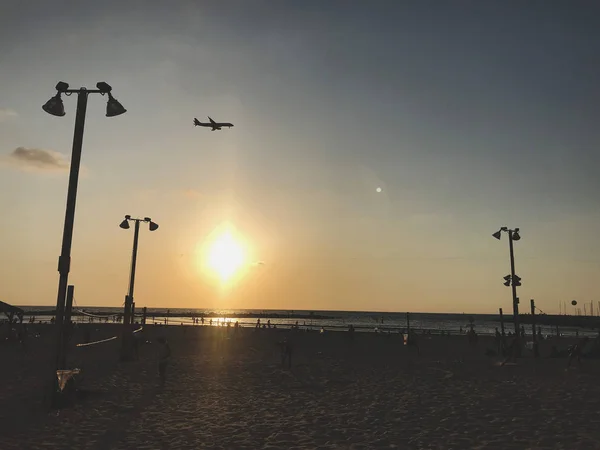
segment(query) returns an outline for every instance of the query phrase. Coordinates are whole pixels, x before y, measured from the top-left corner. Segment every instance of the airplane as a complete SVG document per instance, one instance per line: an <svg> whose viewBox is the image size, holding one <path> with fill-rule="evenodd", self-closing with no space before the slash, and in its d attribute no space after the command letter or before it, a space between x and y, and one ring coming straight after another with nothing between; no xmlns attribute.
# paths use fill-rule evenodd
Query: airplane
<svg viewBox="0 0 600 450"><path fill-rule="evenodd" d="M200 122L197 118L194 118L194 126L211 127L211 131L219 130L223 127L228 127L230 128L234 126L232 123L219 123L215 122L212 118L208 117L208 118L210 122L204 123Z"/></svg>

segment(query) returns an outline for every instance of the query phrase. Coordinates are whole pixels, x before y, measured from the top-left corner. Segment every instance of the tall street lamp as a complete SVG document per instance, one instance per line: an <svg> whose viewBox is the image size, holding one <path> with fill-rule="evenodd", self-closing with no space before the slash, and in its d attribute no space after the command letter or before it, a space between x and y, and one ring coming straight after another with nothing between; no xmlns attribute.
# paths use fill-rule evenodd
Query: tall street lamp
<svg viewBox="0 0 600 450"><path fill-rule="evenodd" d="M98 82L95 89L89 90L83 87L79 89L70 89L68 84L61 81L56 86L57 94L45 103L41 108L49 114L60 117L66 115L61 95L71 96L73 93L77 94L77 105L68 188L66 209L61 252L58 263L59 280L56 309L57 341L56 368L61 370L64 361L62 357L63 349L63 320L70 267L71 251L78 182L88 94L93 93L98 93L102 95L109 95L106 110L106 117L113 117L123 114L127 111L111 94L112 87L104 82Z"/></svg>
<svg viewBox="0 0 600 450"><path fill-rule="evenodd" d="M504 276L505 281L503 284L508 287L508 286L512 286L513 311L515 334L517 338L520 336L519 321L519 300L517 296L517 286L521 286L521 278L515 274L515 267L513 242L520 240L519 228L509 229L506 227L502 227L499 231L495 232L492 236L500 241L502 232L506 232L508 235L509 243L510 265L511 274Z"/></svg>
<svg viewBox="0 0 600 450"><path fill-rule="evenodd" d="M132 311L134 303L134 289L137 254L140 222L144 222L149 224L149 230L154 231L158 229L158 225L148 217L142 219L134 218L127 214L119 226L123 229L130 229L129 221L135 222L131 268L128 294L125 299L123 326L123 335L121 351L121 361L127 361L132 359L130 340L131 335L130 328L134 321Z"/></svg>

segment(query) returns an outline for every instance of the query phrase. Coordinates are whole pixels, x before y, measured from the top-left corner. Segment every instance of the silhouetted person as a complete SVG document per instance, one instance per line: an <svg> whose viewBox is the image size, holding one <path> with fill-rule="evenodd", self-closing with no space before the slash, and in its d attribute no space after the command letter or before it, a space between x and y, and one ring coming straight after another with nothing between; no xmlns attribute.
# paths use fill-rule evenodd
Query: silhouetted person
<svg viewBox="0 0 600 450"><path fill-rule="evenodd" d="M573 346L569 348L569 356L568 361L567 368L570 367L572 360L576 358L579 366L581 365L581 361L582 351L589 341L589 337L586 336Z"/></svg>
<svg viewBox="0 0 600 450"><path fill-rule="evenodd" d="M158 337L158 368L160 380L160 387L164 386L166 379L166 371L167 367L171 354L171 350L169 345L167 341L164 337Z"/></svg>
<svg viewBox="0 0 600 450"><path fill-rule="evenodd" d="M292 358L292 354L293 350L291 342L287 338L283 338L285 339L280 343L281 351L281 366L285 368L285 364L287 361L287 368L291 370Z"/></svg>
<svg viewBox="0 0 600 450"><path fill-rule="evenodd" d="M517 356L519 352L519 337L515 336L511 343L506 350L506 357L504 361L502 362L501 366L504 366L507 362L511 361L515 361Z"/></svg>
<svg viewBox="0 0 600 450"><path fill-rule="evenodd" d="M467 333L467 337L469 342L471 345L475 345L477 342L478 338L477 334L473 328L471 328Z"/></svg>
<svg viewBox="0 0 600 450"><path fill-rule="evenodd" d="M408 331L407 338L407 345L410 346L415 347L417 351L417 354L420 355L420 348L418 342L417 336L414 330L413 331L412 329Z"/></svg>
<svg viewBox="0 0 600 450"><path fill-rule="evenodd" d="M525 329L523 325L522 324L520 331L521 329L520 335L521 333L521 338L525 339Z"/></svg>

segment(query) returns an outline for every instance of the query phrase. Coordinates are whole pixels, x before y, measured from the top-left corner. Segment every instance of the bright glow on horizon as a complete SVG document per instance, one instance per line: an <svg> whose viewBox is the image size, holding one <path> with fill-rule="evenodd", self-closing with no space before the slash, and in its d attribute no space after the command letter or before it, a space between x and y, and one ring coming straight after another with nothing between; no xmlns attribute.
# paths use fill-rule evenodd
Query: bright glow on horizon
<svg viewBox="0 0 600 450"><path fill-rule="evenodd" d="M242 267L245 258L244 251L241 244L232 236L231 232L227 230L217 237L210 247L208 258L208 266L218 274L222 281L229 281L234 274Z"/></svg>

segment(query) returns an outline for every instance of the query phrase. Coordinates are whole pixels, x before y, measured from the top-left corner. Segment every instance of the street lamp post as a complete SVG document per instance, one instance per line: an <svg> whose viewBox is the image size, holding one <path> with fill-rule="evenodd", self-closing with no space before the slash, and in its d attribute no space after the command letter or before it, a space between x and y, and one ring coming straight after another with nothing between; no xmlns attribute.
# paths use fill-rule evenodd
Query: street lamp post
<svg viewBox="0 0 600 450"><path fill-rule="evenodd" d="M126 110L111 94L112 87L104 82L97 83L97 89L89 90L85 88L75 89L70 89L68 84L61 81L56 86L57 94L42 106L43 110L49 114L60 117L65 115L64 107L61 96L63 94L68 95L77 94L77 105L68 188L66 209L61 250L58 263L59 279L56 308L57 348L55 358L56 369L63 369L64 360L62 356L63 350L62 346L64 313L70 267L71 251L77 192L86 112L88 95L91 93L108 94L106 116L111 117L123 114Z"/></svg>
<svg viewBox="0 0 600 450"><path fill-rule="evenodd" d="M520 335L519 322L519 299L517 296L517 286L521 286L521 278L515 274L515 266L513 242L520 240L519 228L509 229L507 227L503 227L498 231L492 234L493 237L499 240L501 239L501 233L504 232L508 233L509 242L510 266L511 274L504 277L505 282L504 283L505 286L511 286L512 290L513 308L513 314L515 333L517 339Z"/></svg>
<svg viewBox="0 0 600 450"><path fill-rule="evenodd" d="M124 229L130 229L129 221L135 222L134 229L134 234L131 266L129 288L125 301L123 321L123 335L121 351L121 361L128 361L132 359L130 340L130 328L134 321L132 311L134 303L134 289L137 255L140 223L145 222L149 224L149 230L154 231L158 229L158 225L148 217L141 219L132 218L128 214L119 226Z"/></svg>

